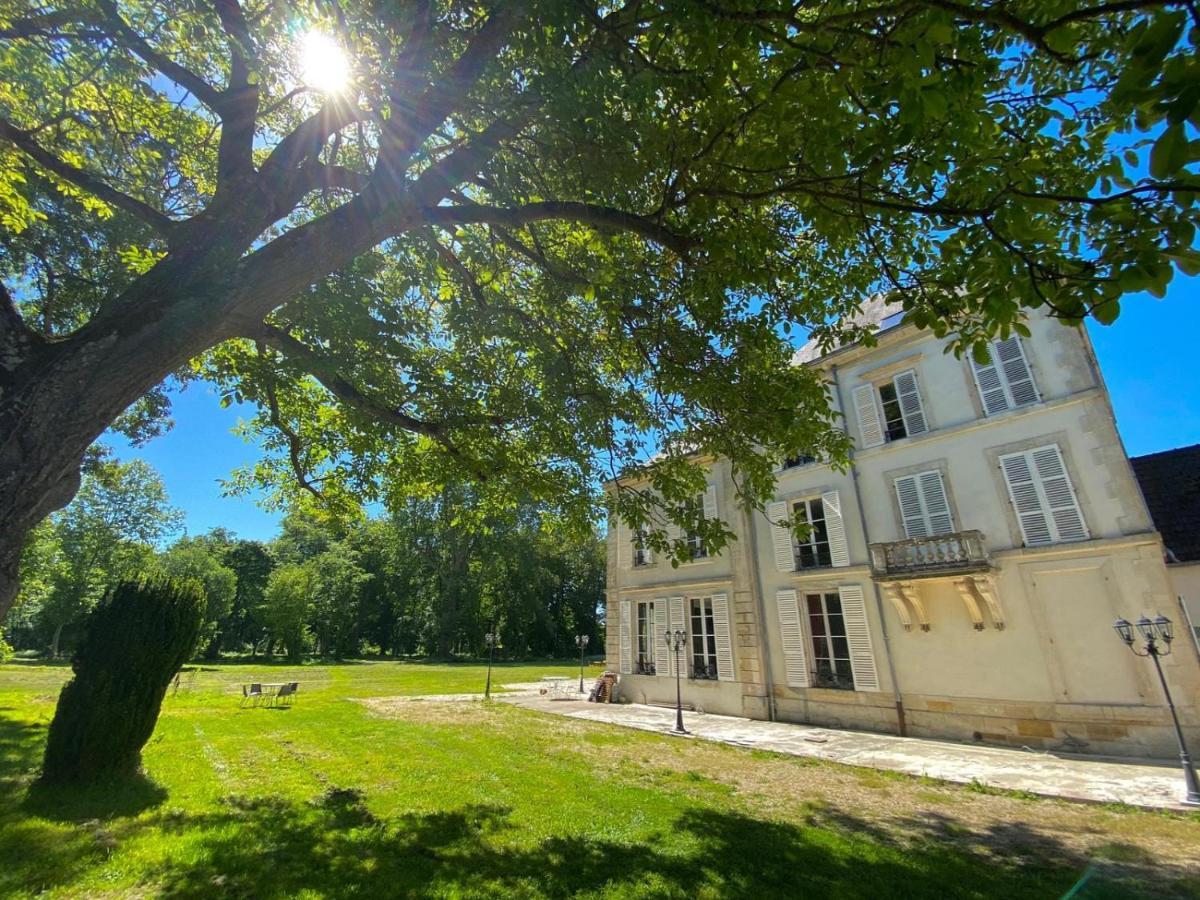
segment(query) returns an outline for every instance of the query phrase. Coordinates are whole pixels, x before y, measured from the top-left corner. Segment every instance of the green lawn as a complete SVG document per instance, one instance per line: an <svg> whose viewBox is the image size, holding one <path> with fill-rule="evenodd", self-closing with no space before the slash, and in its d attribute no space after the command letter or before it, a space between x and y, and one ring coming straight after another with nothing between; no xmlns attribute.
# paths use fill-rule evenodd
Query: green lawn
<svg viewBox="0 0 1200 900"><path fill-rule="evenodd" d="M85 792L46 792L31 786L64 667L0 666L0 896L470 897L937 897L1057 897L1086 877L1077 897L1200 896L1200 818L994 795L944 784L562 719L495 703L400 702L368 699L481 690L482 667L367 663L297 668L220 665L184 677L178 695L170 696L145 756L147 779ZM290 710L238 709L239 684L251 680L302 682L300 699ZM575 668L551 665L497 667L497 683L525 681Z"/></svg>

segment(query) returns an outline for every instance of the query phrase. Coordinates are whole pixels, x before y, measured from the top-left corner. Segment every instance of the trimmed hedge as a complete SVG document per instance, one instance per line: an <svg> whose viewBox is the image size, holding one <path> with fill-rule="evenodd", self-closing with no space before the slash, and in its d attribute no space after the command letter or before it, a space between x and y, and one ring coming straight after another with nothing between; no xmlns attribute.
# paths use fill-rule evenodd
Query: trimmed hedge
<svg viewBox="0 0 1200 900"><path fill-rule="evenodd" d="M74 678L63 687L49 731L42 772L43 782L76 782L134 775L139 769L141 750L153 732L168 685L196 646L206 603L202 587L194 581L177 581L158 574L118 583L87 619L84 637L73 659Z"/></svg>

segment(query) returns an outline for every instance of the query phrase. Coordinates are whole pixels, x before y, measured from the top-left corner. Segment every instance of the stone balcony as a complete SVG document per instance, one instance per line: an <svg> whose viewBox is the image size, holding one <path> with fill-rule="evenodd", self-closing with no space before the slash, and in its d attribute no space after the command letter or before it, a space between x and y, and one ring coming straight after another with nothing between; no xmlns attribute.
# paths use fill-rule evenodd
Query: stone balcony
<svg viewBox="0 0 1200 900"><path fill-rule="evenodd" d="M908 580L930 577L961 575L988 571L991 567L982 534L978 529L870 545L871 566L876 579L903 579Z"/></svg>

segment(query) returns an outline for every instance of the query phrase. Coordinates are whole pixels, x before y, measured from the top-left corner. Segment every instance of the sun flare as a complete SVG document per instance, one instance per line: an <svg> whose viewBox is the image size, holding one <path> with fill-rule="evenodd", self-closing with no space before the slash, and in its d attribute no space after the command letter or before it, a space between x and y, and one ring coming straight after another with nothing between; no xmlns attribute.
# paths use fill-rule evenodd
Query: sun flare
<svg viewBox="0 0 1200 900"><path fill-rule="evenodd" d="M351 77L351 68L348 59L342 49L333 38L322 32L313 30L306 33L301 40L299 51L300 72L304 84L327 94L341 93L348 88Z"/></svg>

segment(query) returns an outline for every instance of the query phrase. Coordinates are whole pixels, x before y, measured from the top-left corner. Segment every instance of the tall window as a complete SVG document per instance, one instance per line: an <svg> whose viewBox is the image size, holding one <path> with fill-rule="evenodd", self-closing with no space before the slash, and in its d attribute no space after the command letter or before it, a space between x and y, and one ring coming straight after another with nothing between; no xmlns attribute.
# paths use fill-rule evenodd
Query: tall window
<svg viewBox="0 0 1200 900"><path fill-rule="evenodd" d="M691 559L702 559L708 557L708 550L702 538L697 532L689 530L687 540ZM703 498L695 498L687 504L689 521L698 520L704 516Z"/></svg>
<svg viewBox="0 0 1200 900"><path fill-rule="evenodd" d="M635 670L638 674L654 675L656 671L655 666L655 650L657 637L655 623L655 603L651 601L642 601L637 603L637 631L636 665Z"/></svg>
<svg viewBox="0 0 1200 900"><path fill-rule="evenodd" d="M799 570L831 566L832 562L824 506L820 497L797 501L793 506L793 516L798 523L808 525L807 534L803 536L797 535L795 543L796 566Z"/></svg>
<svg viewBox="0 0 1200 900"><path fill-rule="evenodd" d="M690 602L691 627L692 669L691 678L716 680L718 677L713 603L711 598L692 598Z"/></svg>
<svg viewBox="0 0 1200 900"><path fill-rule="evenodd" d="M816 461L816 457L811 455L799 455L790 457L784 461L783 468L785 470L810 464Z"/></svg>
<svg viewBox="0 0 1200 900"><path fill-rule="evenodd" d="M908 432L906 426L896 387L891 381L879 386L879 394L882 407L886 439L890 441L906 437Z"/></svg>
<svg viewBox="0 0 1200 900"><path fill-rule="evenodd" d="M875 384L867 383L855 388L853 394L862 440L863 447L877 446L887 441L895 440L928 432L928 426L921 399L915 370L906 370L893 376L890 380Z"/></svg>
<svg viewBox="0 0 1200 900"><path fill-rule="evenodd" d="M634 533L633 542L633 564L636 568L650 565L652 560L650 549L646 546L645 533L639 529Z"/></svg>
<svg viewBox="0 0 1200 900"><path fill-rule="evenodd" d="M835 592L805 594L813 647L813 686L853 690L854 684L849 654L849 648L839 594Z"/></svg>

